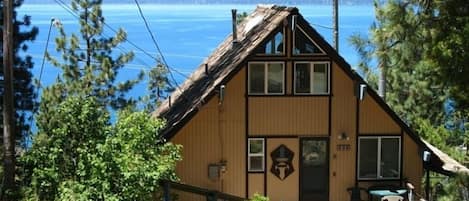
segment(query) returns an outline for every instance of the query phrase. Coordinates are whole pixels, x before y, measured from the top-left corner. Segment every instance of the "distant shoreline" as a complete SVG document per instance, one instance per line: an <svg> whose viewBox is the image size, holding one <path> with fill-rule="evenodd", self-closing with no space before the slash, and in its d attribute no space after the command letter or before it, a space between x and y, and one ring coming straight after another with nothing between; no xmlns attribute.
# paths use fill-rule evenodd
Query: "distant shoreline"
<svg viewBox="0 0 469 201"><path fill-rule="evenodd" d="M313 2L306 0L277 1L256 1L244 0L234 1L216 0L210 1L212 0L140 0L139 3L142 4L170 5L183 5L181 4L190 5L245 5L266 4L289 5L333 5L327 0L320 0ZM347 6L355 6L374 5L368 0L351 0L347 1L340 1L339 7L340 5ZM25 0L22 5L40 5L57 4L56 0ZM133 4L136 3L132 0L113 0L109 1L103 0L103 5L110 4ZM63 2L69 4L71 0L64 0Z"/></svg>

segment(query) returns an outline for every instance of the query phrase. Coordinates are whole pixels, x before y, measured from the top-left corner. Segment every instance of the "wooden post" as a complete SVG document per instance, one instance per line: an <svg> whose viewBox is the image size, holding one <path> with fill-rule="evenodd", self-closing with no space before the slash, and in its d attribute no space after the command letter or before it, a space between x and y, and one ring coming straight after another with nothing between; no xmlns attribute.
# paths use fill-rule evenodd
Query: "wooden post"
<svg viewBox="0 0 469 201"><path fill-rule="evenodd" d="M427 166L426 173L426 179L425 186L426 200L430 200L430 171Z"/></svg>
<svg viewBox="0 0 469 201"><path fill-rule="evenodd" d="M3 169L3 187L1 197L2 200L12 200L11 195L15 189L15 150L14 141L15 137L14 130L14 122L13 87L13 21L12 17L13 9L13 0L4 0L3 7L4 18L3 43L3 58L4 80L3 112L3 124L4 128L3 139L4 152Z"/></svg>
<svg viewBox="0 0 469 201"><path fill-rule="evenodd" d="M170 193L170 183L166 181L164 181L163 186L163 200L165 201L169 201L171 200Z"/></svg>
<svg viewBox="0 0 469 201"><path fill-rule="evenodd" d="M338 53L339 50L339 42L338 19L338 0L333 0L333 33L334 47Z"/></svg>

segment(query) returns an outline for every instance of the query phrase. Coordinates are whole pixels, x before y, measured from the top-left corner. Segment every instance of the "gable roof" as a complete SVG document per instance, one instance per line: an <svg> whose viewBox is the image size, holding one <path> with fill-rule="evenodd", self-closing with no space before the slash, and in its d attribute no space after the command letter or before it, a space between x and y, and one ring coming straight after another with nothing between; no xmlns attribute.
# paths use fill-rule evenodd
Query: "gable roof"
<svg viewBox="0 0 469 201"><path fill-rule="evenodd" d="M210 100L217 92L219 86L224 84L230 80L242 67L260 44L263 44L279 27L289 23L288 16L297 15L297 23L303 25L306 33L313 38L315 43L349 76L357 83L363 84L367 84L367 94L377 102L393 120L399 124L403 131L407 133L420 147L431 152L435 161L430 168L434 171L448 175L454 172L444 169L443 165L448 163L455 164L464 167L455 161L448 162L447 158L438 153L444 153L426 143L404 122L364 80L361 76L357 74L345 60L338 53L299 13L297 8L272 5L258 5L255 11L247 17L241 24L237 26L237 32L238 40L234 44L231 33L202 64L190 75L188 79L169 96L158 108L152 115L166 119L166 126L161 132L166 139L170 139L197 113L200 108Z"/></svg>
<svg viewBox="0 0 469 201"><path fill-rule="evenodd" d="M236 43L233 42L231 33L216 49L189 77L185 82L170 95L168 99L163 102L153 114L166 119L166 126L163 130L163 135L167 138L171 138L199 109L203 105L215 94L218 87L228 81L239 71L241 66L246 62L246 58L251 55L257 46L263 43L268 36L281 25L282 25L289 15L298 14L298 9L291 7L285 7L270 5L259 5L253 13L248 16L241 24L237 26L237 33L238 39Z"/></svg>

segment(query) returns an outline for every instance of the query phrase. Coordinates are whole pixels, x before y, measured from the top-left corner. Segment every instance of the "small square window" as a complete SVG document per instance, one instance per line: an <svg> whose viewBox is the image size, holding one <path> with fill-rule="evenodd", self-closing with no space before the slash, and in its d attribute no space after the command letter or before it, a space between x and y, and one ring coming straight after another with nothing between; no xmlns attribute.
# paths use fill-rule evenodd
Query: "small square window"
<svg viewBox="0 0 469 201"><path fill-rule="evenodd" d="M248 171L252 171L256 172L260 171L264 171L264 139L262 138L251 138L249 139L248 140L249 144L248 149Z"/></svg>
<svg viewBox="0 0 469 201"><path fill-rule="evenodd" d="M294 85L295 89L295 94L329 94L329 62L296 62L295 65L295 71L294 69L295 76Z"/></svg>

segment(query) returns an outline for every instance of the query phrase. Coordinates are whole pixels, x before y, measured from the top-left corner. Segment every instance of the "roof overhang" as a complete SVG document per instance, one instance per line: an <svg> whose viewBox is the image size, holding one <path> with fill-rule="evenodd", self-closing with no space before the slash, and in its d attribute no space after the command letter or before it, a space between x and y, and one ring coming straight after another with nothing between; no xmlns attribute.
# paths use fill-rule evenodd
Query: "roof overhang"
<svg viewBox="0 0 469 201"><path fill-rule="evenodd" d="M445 153L439 149L422 139L426 147L431 153L430 162L426 165L426 169L446 175L450 176L458 174L465 174L469 175L469 169L455 160Z"/></svg>

